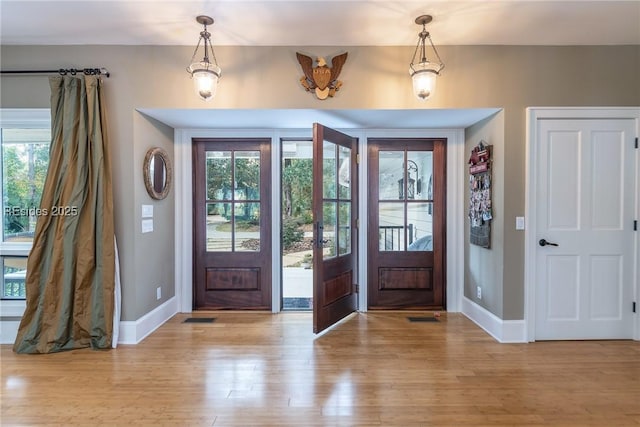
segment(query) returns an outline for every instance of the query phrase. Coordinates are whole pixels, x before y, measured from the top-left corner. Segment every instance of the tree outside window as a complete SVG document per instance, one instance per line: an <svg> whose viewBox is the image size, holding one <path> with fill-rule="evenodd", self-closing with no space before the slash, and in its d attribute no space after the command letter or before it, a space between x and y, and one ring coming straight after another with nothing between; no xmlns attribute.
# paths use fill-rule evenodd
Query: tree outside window
<svg viewBox="0 0 640 427"><path fill-rule="evenodd" d="M39 207L49 162L50 128L4 128L0 129L0 167L0 174L2 178L2 194L3 232L0 244L0 267L3 271L1 299L25 299L24 281L26 273L26 258L29 249L25 245L33 241L37 218L40 213ZM3 251L17 244L26 249L18 256L5 256ZM12 249L11 254L17 255L16 249Z"/></svg>

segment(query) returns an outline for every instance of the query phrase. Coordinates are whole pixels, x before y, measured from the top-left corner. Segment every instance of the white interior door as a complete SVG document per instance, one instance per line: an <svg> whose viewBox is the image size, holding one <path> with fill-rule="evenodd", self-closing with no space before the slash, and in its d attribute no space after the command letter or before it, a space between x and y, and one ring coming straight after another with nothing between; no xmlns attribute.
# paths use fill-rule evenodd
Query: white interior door
<svg viewBox="0 0 640 427"><path fill-rule="evenodd" d="M632 311L634 254L634 234L633 227L635 203L634 120L604 120L538 120L536 187L538 191L536 202L537 258L535 288L535 339L630 339L633 335L633 315Z"/></svg>

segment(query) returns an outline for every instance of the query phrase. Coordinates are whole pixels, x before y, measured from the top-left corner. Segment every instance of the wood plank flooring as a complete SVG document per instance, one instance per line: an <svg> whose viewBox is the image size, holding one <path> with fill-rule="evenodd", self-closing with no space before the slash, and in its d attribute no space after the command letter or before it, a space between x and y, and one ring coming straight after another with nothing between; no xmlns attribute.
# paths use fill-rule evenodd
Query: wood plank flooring
<svg viewBox="0 0 640 427"><path fill-rule="evenodd" d="M217 312L196 313L192 316L216 317L215 323L182 323L190 315L178 314L137 346L123 346L111 351L82 350L48 355L16 355L8 344L1 346L1 426L57 425L62 426L424 426L640 426L640 343L629 341L540 342L528 344L499 344L461 314L443 314L439 322L409 323L406 317L417 313L375 312L353 315L318 338L311 333L311 313L285 313L281 314Z"/></svg>

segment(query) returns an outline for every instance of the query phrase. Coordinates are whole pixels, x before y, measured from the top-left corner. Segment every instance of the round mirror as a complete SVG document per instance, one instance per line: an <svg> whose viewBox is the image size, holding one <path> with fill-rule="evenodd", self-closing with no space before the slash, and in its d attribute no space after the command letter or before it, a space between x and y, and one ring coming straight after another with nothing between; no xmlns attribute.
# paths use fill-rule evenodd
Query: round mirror
<svg viewBox="0 0 640 427"><path fill-rule="evenodd" d="M170 160L166 151L159 147L155 147L148 150L145 156L143 170L145 186L149 195L153 198L159 200L163 199L169 194L172 178L172 170Z"/></svg>

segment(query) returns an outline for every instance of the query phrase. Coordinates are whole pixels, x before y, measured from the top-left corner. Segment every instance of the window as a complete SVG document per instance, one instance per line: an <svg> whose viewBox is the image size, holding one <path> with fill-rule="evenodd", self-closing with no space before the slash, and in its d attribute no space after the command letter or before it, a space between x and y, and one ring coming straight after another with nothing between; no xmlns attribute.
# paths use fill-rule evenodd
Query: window
<svg viewBox="0 0 640 427"><path fill-rule="evenodd" d="M3 276L2 299L24 299L26 294L25 289L25 282L27 257L12 257L4 256L1 257Z"/></svg>
<svg viewBox="0 0 640 427"><path fill-rule="evenodd" d="M25 290L26 260L32 245L42 192L49 162L49 149L51 136L49 110L1 110L0 123L0 175L2 180L1 195L1 205L3 222L2 235L0 243L0 265L3 271L0 293L1 299L25 299Z"/></svg>
<svg viewBox="0 0 640 427"><path fill-rule="evenodd" d="M379 198L378 202L379 222L379 251L432 251L433 221L433 196L432 185L433 153L429 151L397 151L379 150Z"/></svg>
<svg viewBox="0 0 640 427"><path fill-rule="evenodd" d="M206 194L206 226L207 252L232 251L260 251L260 151L206 151L206 177L207 181Z"/></svg>

